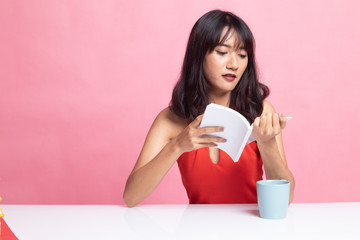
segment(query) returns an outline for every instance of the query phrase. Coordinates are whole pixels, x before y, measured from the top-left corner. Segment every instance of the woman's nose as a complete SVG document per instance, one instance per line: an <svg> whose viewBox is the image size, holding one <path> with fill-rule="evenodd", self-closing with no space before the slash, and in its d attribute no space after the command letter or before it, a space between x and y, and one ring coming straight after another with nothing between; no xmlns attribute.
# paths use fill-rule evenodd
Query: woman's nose
<svg viewBox="0 0 360 240"><path fill-rule="evenodd" d="M226 66L228 69L237 70L239 66L239 61L238 63L237 55L236 53L232 53L231 55L230 53L230 57L228 61Z"/></svg>

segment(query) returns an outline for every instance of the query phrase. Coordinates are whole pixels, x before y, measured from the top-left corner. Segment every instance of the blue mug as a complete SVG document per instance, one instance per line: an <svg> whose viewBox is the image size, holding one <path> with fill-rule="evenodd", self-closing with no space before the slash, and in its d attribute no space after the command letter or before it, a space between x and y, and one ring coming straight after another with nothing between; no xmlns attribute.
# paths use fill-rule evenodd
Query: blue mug
<svg viewBox="0 0 360 240"><path fill-rule="evenodd" d="M285 218L287 214L287 210L289 202L290 182L286 180L262 180L257 182L257 193L259 212L261 217L267 219L280 219Z"/></svg>

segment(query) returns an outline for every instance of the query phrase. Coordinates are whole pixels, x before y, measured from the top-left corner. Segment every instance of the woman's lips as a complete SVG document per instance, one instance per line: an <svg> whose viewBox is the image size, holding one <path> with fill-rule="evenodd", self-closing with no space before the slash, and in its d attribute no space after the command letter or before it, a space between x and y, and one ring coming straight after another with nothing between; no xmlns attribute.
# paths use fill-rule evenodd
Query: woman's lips
<svg viewBox="0 0 360 240"><path fill-rule="evenodd" d="M221 76L224 76L222 77L229 81L234 81L236 79L236 75L232 74L225 74Z"/></svg>

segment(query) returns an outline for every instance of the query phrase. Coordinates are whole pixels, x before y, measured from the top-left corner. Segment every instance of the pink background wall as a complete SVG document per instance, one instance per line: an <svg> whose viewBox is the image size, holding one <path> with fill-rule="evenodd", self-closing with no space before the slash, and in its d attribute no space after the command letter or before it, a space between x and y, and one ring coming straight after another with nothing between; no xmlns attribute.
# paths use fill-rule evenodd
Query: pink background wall
<svg viewBox="0 0 360 240"><path fill-rule="evenodd" d="M257 44L257 57L261 78L272 90L270 100L277 110L294 117L283 132L288 163L296 178L295 202L360 201L360 192L358 184L360 120L359 101L360 14L358 1L312 1L256 1L190 0L120 1L116 0L94 1L62 1L30 0L26 1L0 1L0 194L5 204L122 204L122 194L125 182L136 160L150 125L159 111L167 106L174 85L178 77L189 33L196 20L207 11L217 8L234 12L246 21L254 33ZM187 203L186 193L182 186L176 164L158 188L144 203Z"/></svg>

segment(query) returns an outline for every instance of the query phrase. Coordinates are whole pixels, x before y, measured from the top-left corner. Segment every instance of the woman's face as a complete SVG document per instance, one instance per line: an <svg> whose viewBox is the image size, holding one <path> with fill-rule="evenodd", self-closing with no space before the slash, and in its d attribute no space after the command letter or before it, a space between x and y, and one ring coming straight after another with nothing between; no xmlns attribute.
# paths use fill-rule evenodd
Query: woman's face
<svg viewBox="0 0 360 240"><path fill-rule="evenodd" d="M236 49L237 43L236 33L232 30L224 43L220 44L215 47L214 51L207 53L204 59L203 68L206 79L210 85L210 94L214 93L219 94L230 93L235 87L239 81L247 66L248 62L248 56L246 51L240 47L240 49ZM222 34L221 39L225 34L228 28L224 28Z"/></svg>

